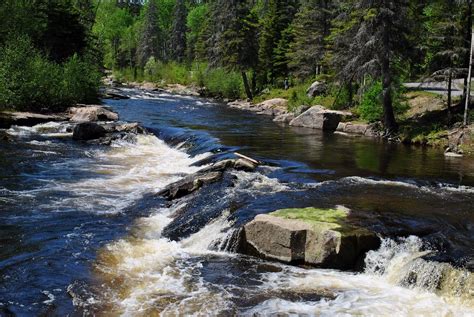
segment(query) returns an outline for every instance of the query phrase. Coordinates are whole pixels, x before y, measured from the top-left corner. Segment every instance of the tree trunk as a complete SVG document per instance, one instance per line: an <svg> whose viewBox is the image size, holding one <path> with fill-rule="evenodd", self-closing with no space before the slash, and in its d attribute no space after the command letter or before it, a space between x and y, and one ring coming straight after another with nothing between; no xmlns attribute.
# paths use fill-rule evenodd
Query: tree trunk
<svg viewBox="0 0 474 317"><path fill-rule="evenodd" d="M452 103L452 73L453 72L449 71L448 78L448 98L447 102L448 120L448 125L451 125L452 117L452 107L451 109Z"/></svg>
<svg viewBox="0 0 474 317"><path fill-rule="evenodd" d="M245 71L243 71L241 72L244 86L248 99L252 100L253 98L252 92L248 81L247 75Z"/></svg>
<svg viewBox="0 0 474 317"><path fill-rule="evenodd" d="M391 30L387 22L384 22L383 37L383 50L381 58L382 70L383 98L383 103L384 117L383 121L386 134L388 136L395 134L398 130L398 125L395 118L393 109L392 98L392 76L390 66L390 34Z"/></svg>
<svg viewBox="0 0 474 317"><path fill-rule="evenodd" d="M353 103L354 96L353 87L353 83L352 78L348 83L349 102L349 107L352 107Z"/></svg>
<svg viewBox="0 0 474 317"><path fill-rule="evenodd" d="M254 95L256 94L257 84L257 73L255 69L252 70L251 88L252 95Z"/></svg>
<svg viewBox="0 0 474 317"><path fill-rule="evenodd" d="M468 123L468 113L470 104L471 96L471 89L472 69L473 60L474 42L474 32L472 32L471 37L471 42L469 62L468 76L467 78L466 91L465 106L463 123L465 127Z"/></svg>
<svg viewBox="0 0 474 317"><path fill-rule="evenodd" d="M472 4L472 0L468 0L467 19L465 38L466 47L471 48L472 27L472 15L473 11ZM467 96L467 92L468 78L467 73L464 79L463 100L465 101ZM466 67L471 64L470 63L469 56L466 56L466 58L465 63Z"/></svg>

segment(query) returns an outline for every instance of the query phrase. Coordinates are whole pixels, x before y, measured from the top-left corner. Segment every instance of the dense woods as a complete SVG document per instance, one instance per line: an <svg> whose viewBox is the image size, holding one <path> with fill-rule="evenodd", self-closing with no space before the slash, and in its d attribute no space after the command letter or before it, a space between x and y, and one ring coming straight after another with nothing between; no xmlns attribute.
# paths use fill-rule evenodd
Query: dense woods
<svg viewBox="0 0 474 317"><path fill-rule="evenodd" d="M112 69L121 80L190 84L205 87L208 94L228 98L264 98L283 88L286 80L291 86L287 96L293 106L310 103L320 103L331 108L356 108L363 119L370 121L382 121L389 135L398 130L396 115L403 112L402 82L429 80L443 81L451 91L453 80L467 77L472 23L472 1L444 0L371 0L151 0L147 1L95 0L54 0L21 1L5 0L0 5L0 105L18 108L39 107L53 108L73 102L84 102L93 98L99 84L99 70ZM327 83L326 93L309 100L303 89L316 80ZM448 93L449 110L454 102Z"/></svg>

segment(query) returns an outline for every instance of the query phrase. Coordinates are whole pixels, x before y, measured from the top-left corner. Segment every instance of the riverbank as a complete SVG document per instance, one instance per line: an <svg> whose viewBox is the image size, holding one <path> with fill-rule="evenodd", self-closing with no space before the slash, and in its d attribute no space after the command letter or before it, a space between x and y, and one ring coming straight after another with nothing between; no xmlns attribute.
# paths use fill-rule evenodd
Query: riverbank
<svg viewBox="0 0 474 317"><path fill-rule="evenodd" d="M446 151L446 155L454 157L463 155L474 158L474 123L465 128L458 124L448 127L443 124L447 116L447 110L440 96L430 93L409 91L406 96L407 102L409 107L406 114L400 122L400 134L396 137L390 137L389 141L414 146L427 146L440 148ZM362 121L354 114L349 111L338 111L327 109L321 106L314 106L302 105L296 107L284 98L271 98L258 103L254 103L247 100L236 100L232 101L219 99L217 100L226 103L229 107L272 117L275 122L292 126L326 130L350 137L366 137L378 139L385 139L381 123L367 123ZM212 98L207 91L195 86L187 86L178 84L164 85L147 82L132 82L123 84L124 86L149 91L161 91L167 93ZM123 85L110 78L108 82L112 87L116 84ZM295 119L310 110L305 116L292 123ZM111 89L112 94L111 98L116 98L118 94ZM332 121L323 126L322 121ZM313 92L317 88L313 87ZM459 107L455 107L454 112Z"/></svg>

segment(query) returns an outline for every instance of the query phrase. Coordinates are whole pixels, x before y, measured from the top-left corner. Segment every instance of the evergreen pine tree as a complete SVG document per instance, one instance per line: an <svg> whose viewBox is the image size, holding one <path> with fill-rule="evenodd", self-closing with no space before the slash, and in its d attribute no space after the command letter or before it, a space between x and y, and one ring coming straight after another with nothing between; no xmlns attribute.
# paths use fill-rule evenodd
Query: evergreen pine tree
<svg viewBox="0 0 474 317"><path fill-rule="evenodd" d="M448 123L452 118L451 108L452 102L452 96L451 98L453 80L463 75L467 74L467 69L463 67L463 57L469 53L464 46L464 40L462 20L458 11L451 9L456 7L456 0L440 0L432 2L426 9L425 12L429 19L426 24L427 33L429 34L428 38L428 46L431 53L428 62L431 78L435 80L441 80L447 82L448 96Z"/></svg>
<svg viewBox="0 0 474 317"><path fill-rule="evenodd" d="M287 55L291 38L291 30L288 29L296 13L298 5L298 1L294 0L269 0L266 4L264 15L260 23L261 28L260 32L259 47L259 80L261 85L274 84L276 79L287 75L287 66L289 62Z"/></svg>
<svg viewBox="0 0 474 317"><path fill-rule="evenodd" d="M181 63L184 59L186 54L186 29L187 10L185 0L177 0L174 11L174 16L172 30L171 42L172 58L177 61Z"/></svg>
<svg viewBox="0 0 474 317"><path fill-rule="evenodd" d="M154 57L157 59L161 57L160 55L161 51L162 40L161 35L161 30L159 24L159 17L157 3L153 0L149 1L145 10L144 22L140 40L137 51L137 56L138 62L141 66L145 65L149 58Z"/></svg>
<svg viewBox="0 0 474 317"><path fill-rule="evenodd" d="M252 99L253 95L246 73L249 68L254 70L257 64L256 56L258 51L257 44L257 19L255 15L251 10L250 1L242 0L217 0L211 8L212 16L212 20L211 24L212 30L212 34L209 40L211 44L209 52L209 60L212 66L222 66L226 68L241 71L245 89L248 97Z"/></svg>
<svg viewBox="0 0 474 317"><path fill-rule="evenodd" d="M343 23L339 23L340 29L337 33L336 43L346 43L337 47L333 57L339 67L338 71L341 77L347 80L355 78L361 81L368 75L381 79L383 90L382 94L383 116L383 121L387 136L398 132L398 125L395 119L393 107L393 91L394 79L398 74L397 62L404 60L411 47L407 40L407 35L409 31L408 9L410 0L358 0L352 5L353 1L348 1L347 11L342 15Z"/></svg>
<svg viewBox="0 0 474 317"><path fill-rule="evenodd" d="M331 22L334 17L334 4L333 0L307 0L302 3L293 23L292 29L294 40L290 45L288 54L289 62L289 66L293 74L298 78L302 80L318 74L321 70L326 50L327 40L325 39L329 36L331 28Z"/></svg>

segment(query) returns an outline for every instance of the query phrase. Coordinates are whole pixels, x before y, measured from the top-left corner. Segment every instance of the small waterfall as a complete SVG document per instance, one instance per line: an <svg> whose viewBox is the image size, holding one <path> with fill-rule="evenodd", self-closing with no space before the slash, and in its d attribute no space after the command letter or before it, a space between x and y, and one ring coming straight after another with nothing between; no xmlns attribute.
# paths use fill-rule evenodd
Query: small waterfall
<svg viewBox="0 0 474 317"><path fill-rule="evenodd" d="M474 275L469 271L454 267L447 263L442 263L425 260L423 257L427 255L436 252L425 248L423 241L419 237L412 236L396 241L389 239L384 239L380 250L369 252L365 260L367 274L381 276L392 284L399 285L405 287L434 293L453 303L474 307Z"/></svg>
<svg viewBox="0 0 474 317"><path fill-rule="evenodd" d="M151 216L139 219L133 229L133 236L120 240L108 245L100 252L96 267L96 271L100 280L104 281L105 288L99 302L108 303L104 309L113 314L146 316L157 311L169 314L182 314L189 309L200 314L205 315L219 310L225 302L224 298L206 285L197 272L201 265L196 259L220 253L209 250L218 241L224 241L227 235L226 229L230 228L232 224L227 219L229 214L225 212L218 218L213 220L198 232L178 242L169 240L161 237L161 232L172 220L173 213L184 206L180 205L175 207L156 210Z"/></svg>
<svg viewBox="0 0 474 317"><path fill-rule="evenodd" d="M238 250L242 228L230 228L226 233L224 237L215 241L212 245L211 248L213 250L219 251L221 252L236 253Z"/></svg>

